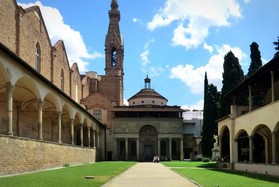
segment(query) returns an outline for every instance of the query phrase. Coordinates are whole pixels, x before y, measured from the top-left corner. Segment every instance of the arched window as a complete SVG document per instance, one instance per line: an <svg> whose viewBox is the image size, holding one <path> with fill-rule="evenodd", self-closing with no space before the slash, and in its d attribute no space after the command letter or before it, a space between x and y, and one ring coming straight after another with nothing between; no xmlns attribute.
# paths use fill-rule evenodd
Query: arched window
<svg viewBox="0 0 279 187"><path fill-rule="evenodd" d="M61 82L61 90L64 91L64 72L62 68L61 70L61 78L60 76Z"/></svg>
<svg viewBox="0 0 279 187"><path fill-rule="evenodd" d="M117 59L117 53L115 48L113 48L112 50L111 57L112 55L111 62L111 67L116 67Z"/></svg>
<svg viewBox="0 0 279 187"><path fill-rule="evenodd" d="M41 51L39 43L36 44L35 55L35 70L40 73L41 71Z"/></svg>

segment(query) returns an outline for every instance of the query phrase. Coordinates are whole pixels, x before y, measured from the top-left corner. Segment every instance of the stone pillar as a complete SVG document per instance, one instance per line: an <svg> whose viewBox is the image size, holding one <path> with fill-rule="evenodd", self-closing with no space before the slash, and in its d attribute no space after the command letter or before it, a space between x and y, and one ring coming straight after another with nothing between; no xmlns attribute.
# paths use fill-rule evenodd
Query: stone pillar
<svg viewBox="0 0 279 187"><path fill-rule="evenodd" d="M14 87L10 82L8 83L7 84L7 88L6 86L7 94L7 107L8 123L8 135L13 136L13 129L12 125L13 119L12 120L13 116L13 91Z"/></svg>
<svg viewBox="0 0 279 187"><path fill-rule="evenodd" d="M172 159L172 138L169 138L169 158L171 162Z"/></svg>
<svg viewBox="0 0 279 187"><path fill-rule="evenodd" d="M96 136L97 140L96 144L97 142L97 148L101 147L100 146L100 142L99 139L100 141L100 136L99 131L96 131Z"/></svg>
<svg viewBox="0 0 279 187"><path fill-rule="evenodd" d="M42 100L38 100L38 138L39 140L43 140L43 126L42 124L43 114L42 110L43 112L43 102Z"/></svg>
<svg viewBox="0 0 279 187"><path fill-rule="evenodd" d="M274 102L275 100L275 90L274 87L275 89L274 84L274 72L273 71L269 72L271 73L271 101Z"/></svg>
<svg viewBox="0 0 279 187"><path fill-rule="evenodd" d="M61 137L62 132L61 128L62 122L61 118L62 112L57 112L58 122L58 143L61 144L62 142L62 137L61 139L62 135Z"/></svg>
<svg viewBox="0 0 279 187"><path fill-rule="evenodd" d="M90 129L91 128L87 127L88 137L88 147L90 147Z"/></svg>
<svg viewBox="0 0 279 187"><path fill-rule="evenodd" d="M97 136L96 138L97 134L95 129L93 133L94 135L94 147L96 150L97 144L96 140L97 142Z"/></svg>
<svg viewBox="0 0 279 187"><path fill-rule="evenodd" d="M253 163L253 136L250 136L249 139L249 163Z"/></svg>
<svg viewBox="0 0 279 187"><path fill-rule="evenodd" d="M126 136L125 141L125 160L128 160L128 139Z"/></svg>
<svg viewBox="0 0 279 187"><path fill-rule="evenodd" d="M276 156L276 150L277 152L276 145L276 132L272 132L272 164L276 164L277 163Z"/></svg>
<svg viewBox="0 0 279 187"><path fill-rule="evenodd" d="M158 153L159 159L161 156L161 140L162 139L158 138Z"/></svg>
<svg viewBox="0 0 279 187"><path fill-rule="evenodd" d="M74 145L74 120L72 119L70 119L71 133L71 144Z"/></svg>
<svg viewBox="0 0 279 187"><path fill-rule="evenodd" d="M137 148L137 158L138 162L140 159L140 155L139 150L140 152L139 145L140 147L139 142L139 138L137 138L137 143L136 141L137 146L136 144Z"/></svg>
<svg viewBox="0 0 279 187"><path fill-rule="evenodd" d="M83 125L81 125L80 134L81 147L82 145L83 147Z"/></svg>
<svg viewBox="0 0 279 187"><path fill-rule="evenodd" d="M180 138L180 160L183 161L184 159L183 145L183 138Z"/></svg>

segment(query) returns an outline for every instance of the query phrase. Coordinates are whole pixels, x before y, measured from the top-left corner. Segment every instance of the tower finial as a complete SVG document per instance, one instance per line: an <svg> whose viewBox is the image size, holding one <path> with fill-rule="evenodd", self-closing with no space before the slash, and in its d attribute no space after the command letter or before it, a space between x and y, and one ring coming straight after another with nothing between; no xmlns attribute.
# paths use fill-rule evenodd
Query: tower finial
<svg viewBox="0 0 279 187"><path fill-rule="evenodd" d="M147 77L144 79L145 83L145 89L150 89L151 87L151 80L152 79L148 78L148 74Z"/></svg>

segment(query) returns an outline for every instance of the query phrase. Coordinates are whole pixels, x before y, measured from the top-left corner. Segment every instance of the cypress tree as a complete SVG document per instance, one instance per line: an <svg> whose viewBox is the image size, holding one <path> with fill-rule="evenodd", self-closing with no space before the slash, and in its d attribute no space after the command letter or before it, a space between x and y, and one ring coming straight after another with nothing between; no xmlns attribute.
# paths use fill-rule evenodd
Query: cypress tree
<svg viewBox="0 0 279 187"><path fill-rule="evenodd" d="M259 69L262 65L261 55L259 50L259 46L256 42L252 42L252 44L250 46L250 55L251 61L250 66L248 70L248 76L249 76Z"/></svg>
<svg viewBox="0 0 279 187"><path fill-rule="evenodd" d="M213 147L214 141L215 143L214 137L213 139L214 134L217 134L217 123L216 121L218 117L218 112L219 96L219 92L217 91L217 87L212 84L208 85L208 82L207 75L205 72L204 89L204 111L203 116L202 137L202 150L203 156L208 157L212 155L211 151Z"/></svg>
<svg viewBox="0 0 279 187"><path fill-rule="evenodd" d="M229 114L230 112L230 106L232 103L232 99L224 96L226 93L231 90L235 87L242 81L243 81L244 77L243 71L240 66L238 58L237 59L231 51L227 53L224 58L223 71L224 69L223 76L223 81L222 79L223 86L221 90L221 104L219 113L219 117L222 117Z"/></svg>

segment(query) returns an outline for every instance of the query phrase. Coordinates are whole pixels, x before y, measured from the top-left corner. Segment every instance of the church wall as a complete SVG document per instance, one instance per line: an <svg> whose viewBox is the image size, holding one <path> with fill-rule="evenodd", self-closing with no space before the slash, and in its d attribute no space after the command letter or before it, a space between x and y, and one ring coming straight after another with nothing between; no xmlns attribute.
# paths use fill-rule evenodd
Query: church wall
<svg viewBox="0 0 279 187"><path fill-rule="evenodd" d="M16 10L17 6L14 0L0 0L0 26L1 30L0 35L0 42L7 46L9 49L15 53L16 53Z"/></svg>
<svg viewBox="0 0 279 187"><path fill-rule="evenodd" d="M64 45L62 41L58 41L54 47L53 48L53 83L58 87L61 89L61 73L63 69L64 77L64 90L63 90L66 94L70 96L70 69L68 60Z"/></svg>
<svg viewBox="0 0 279 187"><path fill-rule="evenodd" d="M90 78L86 76L82 79L82 98L84 98L88 96L90 91Z"/></svg>
<svg viewBox="0 0 279 187"><path fill-rule="evenodd" d="M71 75L71 98L77 102L78 103L80 103L80 101L82 98L82 92L81 94L82 86L80 76L77 66L77 65L78 64L74 63L71 69L72 70Z"/></svg>
<svg viewBox="0 0 279 187"><path fill-rule="evenodd" d="M52 55L51 50L52 52L52 47L46 29L45 31L44 23L37 8L32 8L32 10L25 11L21 11L20 18L19 41L19 56L35 69L35 52L37 43L39 44L41 53L41 74L47 78L47 79L51 80Z"/></svg>
<svg viewBox="0 0 279 187"><path fill-rule="evenodd" d="M3 175L19 173L35 171L51 168L58 167L62 167L66 164L75 165L73 164L89 163L95 161L95 156L96 150L91 148L81 147L74 147L65 145L61 145L54 143L51 144L29 139L8 137L4 136L0 136L0 145L1 143L0 156L1 157L0 164L1 166L0 175Z"/></svg>
<svg viewBox="0 0 279 187"><path fill-rule="evenodd" d="M101 76L101 79L99 83L98 84L98 92L99 92L108 97L113 101L116 102L118 102L118 106L120 103L119 104L121 97L119 94L123 91L121 91L119 90L123 87L122 86L119 79L121 79L120 77L112 76Z"/></svg>

